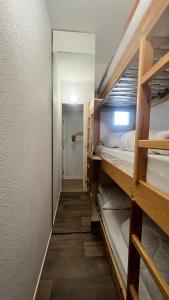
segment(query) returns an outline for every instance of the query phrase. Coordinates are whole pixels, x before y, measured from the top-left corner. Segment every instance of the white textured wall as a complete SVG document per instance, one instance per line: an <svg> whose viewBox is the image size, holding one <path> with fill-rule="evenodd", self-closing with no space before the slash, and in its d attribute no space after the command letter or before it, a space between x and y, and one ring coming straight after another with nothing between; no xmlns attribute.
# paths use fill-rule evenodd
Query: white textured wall
<svg viewBox="0 0 169 300"><path fill-rule="evenodd" d="M51 56L50 52L51 32L44 0L0 0L0 7L0 300L32 300L47 242L51 228Z"/></svg>

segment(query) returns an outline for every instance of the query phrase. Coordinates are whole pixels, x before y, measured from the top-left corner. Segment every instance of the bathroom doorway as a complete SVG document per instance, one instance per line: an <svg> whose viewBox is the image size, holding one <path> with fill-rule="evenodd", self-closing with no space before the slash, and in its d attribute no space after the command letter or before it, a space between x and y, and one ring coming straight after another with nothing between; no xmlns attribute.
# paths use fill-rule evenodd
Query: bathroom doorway
<svg viewBox="0 0 169 300"><path fill-rule="evenodd" d="M86 163L86 148L84 126L85 128L84 115L84 104L76 104L72 105L68 104L62 104L62 192L80 192L85 191L86 187L85 169Z"/></svg>

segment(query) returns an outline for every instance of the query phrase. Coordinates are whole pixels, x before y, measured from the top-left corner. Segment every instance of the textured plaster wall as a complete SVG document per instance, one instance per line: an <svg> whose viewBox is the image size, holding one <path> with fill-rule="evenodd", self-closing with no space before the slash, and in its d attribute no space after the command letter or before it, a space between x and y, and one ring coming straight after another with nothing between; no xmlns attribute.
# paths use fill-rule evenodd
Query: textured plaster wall
<svg viewBox="0 0 169 300"><path fill-rule="evenodd" d="M44 0L0 0L0 300L32 300L39 273L51 228L51 34L49 21Z"/></svg>

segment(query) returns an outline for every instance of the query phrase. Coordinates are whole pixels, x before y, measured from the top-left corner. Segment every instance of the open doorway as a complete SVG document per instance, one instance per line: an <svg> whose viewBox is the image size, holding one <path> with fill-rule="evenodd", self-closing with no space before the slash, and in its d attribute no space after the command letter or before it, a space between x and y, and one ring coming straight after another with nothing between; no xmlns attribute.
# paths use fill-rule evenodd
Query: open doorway
<svg viewBox="0 0 169 300"><path fill-rule="evenodd" d="M62 192L80 192L84 190L84 155L85 155L84 151L85 147L84 142L84 106L81 104L72 105L66 104L62 104Z"/></svg>

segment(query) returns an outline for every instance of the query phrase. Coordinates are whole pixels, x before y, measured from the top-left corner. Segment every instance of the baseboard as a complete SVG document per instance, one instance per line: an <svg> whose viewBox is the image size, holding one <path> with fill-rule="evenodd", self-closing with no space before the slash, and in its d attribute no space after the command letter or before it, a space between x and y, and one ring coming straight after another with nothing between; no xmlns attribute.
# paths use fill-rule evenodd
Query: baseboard
<svg viewBox="0 0 169 300"><path fill-rule="evenodd" d="M59 192L58 199L55 211L52 222L53 226L54 224L54 223L57 211L59 203L60 197L61 192Z"/></svg>
<svg viewBox="0 0 169 300"><path fill-rule="evenodd" d="M39 285L43 269L43 268L45 261L49 245L52 233L53 228L52 228L49 236L45 252L42 262L41 266L40 271L37 282L35 289L34 295L33 296L33 300L35 300L37 295Z"/></svg>
<svg viewBox="0 0 169 300"><path fill-rule="evenodd" d="M80 176L64 176L63 179L75 179L82 180L84 178Z"/></svg>
<svg viewBox="0 0 169 300"><path fill-rule="evenodd" d="M41 266L40 271L37 282L33 298L33 300L37 299L36 298L37 294L40 281L42 272L43 270L43 268L45 261L48 249L51 237L53 229L53 225L48 239L48 240L44 256L42 262ZM58 207L60 196L61 192L59 192L58 200L57 203L53 219L53 224L56 216L56 215Z"/></svg>

